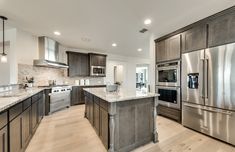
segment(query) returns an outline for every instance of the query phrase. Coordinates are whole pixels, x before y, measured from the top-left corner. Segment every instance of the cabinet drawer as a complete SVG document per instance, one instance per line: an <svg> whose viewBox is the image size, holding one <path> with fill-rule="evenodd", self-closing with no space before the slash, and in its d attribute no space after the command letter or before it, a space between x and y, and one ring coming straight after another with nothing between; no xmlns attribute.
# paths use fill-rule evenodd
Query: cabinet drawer
<svg viewBox="0 0 235 152"><path fill-rule="evenodd" d="M6 111L0 114L0 128L3 128L7 123L7 111Z"/></svg>
<svg viewBox="0 0 235 152"><path fill-rule="evenodd" d="M23 110L27 109L30 105L31 107L31 98L24 100L23 103Z"/></svg>
<svg viewBox="0 0 235 152"><path fill-rule="evenodd" d="M22 103L20 103L16 105L9 109L9 121L13 120L15 117L22 113L23 109L23 107Z"/></svg>
<svg viewBox="0 0 235 152"><path fill-rule="evenodd" d="M32 96L32 103L36 102L39 98L39 94L35 94L37 95Z"/></svg>
<svg viewBox="0 0 235 152"><path fill-rule="evenodd" d="M107 112L108 110L108 102L101 99L100 100L100 107L104 108Z"/></svg>

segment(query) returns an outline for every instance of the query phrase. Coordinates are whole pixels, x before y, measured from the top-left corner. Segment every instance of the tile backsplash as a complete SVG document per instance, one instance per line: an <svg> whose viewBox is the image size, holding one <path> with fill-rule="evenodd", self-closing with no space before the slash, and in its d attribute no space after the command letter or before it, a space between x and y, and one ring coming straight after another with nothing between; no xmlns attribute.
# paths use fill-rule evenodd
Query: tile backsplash
<svg viewBox="0 0 235 152"><path fill-rule="evenodd" d="M102 77L98 78L88 77L75 77L71 78L67 76L67 69L59 69L43 67L38 67L31 65L22 64L18 64L18 82L19 84L24 83L26 83L26 77L31 78L29 77L34 77L34 86L44 86L49 85L49 80L56 80L57 84L67 84L71 85L75 84L75 80L84 79L89 79L90 81L90 85L93 85L104 84L104 78Z"/></svg>

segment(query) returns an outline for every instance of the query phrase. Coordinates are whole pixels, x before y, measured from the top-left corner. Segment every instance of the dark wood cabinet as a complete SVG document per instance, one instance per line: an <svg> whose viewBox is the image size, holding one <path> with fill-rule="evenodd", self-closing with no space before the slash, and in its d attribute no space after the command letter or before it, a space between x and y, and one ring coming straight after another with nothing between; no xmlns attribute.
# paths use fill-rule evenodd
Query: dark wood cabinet
<svg viewBox="0 0 235 152"><path fill-rule="evenodd" d="M156 43L156 62L168 61L171 60L180 59L181 45L181 35L179 34L174 36L173 36L164 40L160 41Z"/></svg>
<svg viewBox="0 0 235 152"><path fill-rule="evenodd" d="M89 53L89 58L91 67L92 66L106 66L106 56L108 55L101 54Z"/></svg>
<svg viewBox="0 0 235 152"><path fill-rule="evenodd" d="M38 123L38 118L39 116L38 117L39 112L38 111L39 107L38 109L39 105L39 102L36 102L32 104L32 122L31 120L32 132L34 133L36 131Z"/></svg>
<svg viewBox="0 0 235 152"><path fill-rule="evenodd" d="M72 107L74 105L82 104L85 103L85 98L82 102L82 95L83 91L81 87L77 86L73 86L72 88L71 97L71 103Z"/></svg>
<svg viewBox="0 0 235 152"><path fill-rule="evenodd" d="M10 142L10 152L19 152L23 151L23 147L22 132L22 126L23 128L22 124L23 124L22 120L22 116L20 116L22 115L18 116L10 122L9 126L10 130L9 129L10 135L9 134Z"/></svg>
<svg viewBox="0 0 235 152"><path fill-rule="evenodd" d="M88 54L75 52L69 52L68 50L67 54L68 58L68 66L69 64L68 75L69 77L82 76L89 76L89 58Z"/></svg>
<svg viewBox="0 0 235 152"><path fill-rule="evenodd" d="M109 146L108 140L109 142L108 138L109 136L108 132L109 134L109 127L108 129L109 123L108 125L109 121L107 120L109 120L108 116L108 112L104 109L101 107L100 108L100 138L106 149L108 149L108 144Z"/></svg>
<svg viewBox="0 0 235 152"><path fill-rule="evenodd" d="M106 87L106 85L95 85L93 86L74 86L72 87L71 98L71 105L74 106L72 105L84 104L85 102L85 97L83 89L84 88L94 87L95 88L102 87Z"/></svg>
<svg viewBox="0 0 235 152"><path fill-rule="evenodd" d="M31 138L32 133L31 122L30 124L31 120L31 107L28 108L23 112L21 116L22 116L22 140L23 148L27 148L26 147L28 144Z"/></svg>
<svg viewBox="0 0 235 152"><path fill-rule="evenodd" d="M229 11L228 13L224 13L212 19L208 22L209 26L208 33L208 46L211 47L217 46L229 43L231 43L235 42L235 7L234 9Z"/></svg>
<svg viewBox="0 0 235 152"><path fill-rule="evenodd" d="M44 106L43 97L42 97L37 101L39 102L38 105L38 123L41 121L44 115Z"/></svg>
<svg viewBox="0 0 235 152"><path fill-rule="evenodd" d="M98 98L94 98L94 128L97 134L99 135L100 134L100 130L99 132L100 128L100 114L99 99Z"/></svg>
<svg viewBox="0 0 235 152"><path fill-rule="evenodd" d="M204 49L207 47L207 24L202 24L195 26L188 30L182 33L182 53Z"/></svg>
<svg viewBox="0 0 235 152"><path fill-rule="evenodd" d="M6 125L5 127L1 128L0 131L0 152L8 152L8 129Z"/></svg>

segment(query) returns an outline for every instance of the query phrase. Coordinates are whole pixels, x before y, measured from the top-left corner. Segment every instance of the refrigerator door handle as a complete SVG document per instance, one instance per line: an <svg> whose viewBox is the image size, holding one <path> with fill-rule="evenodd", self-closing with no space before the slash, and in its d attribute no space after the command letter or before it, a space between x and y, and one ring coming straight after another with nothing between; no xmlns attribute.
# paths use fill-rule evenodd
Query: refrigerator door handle
<svg viewBox="0 0 235 152"><path fill-rule="evenodd" d="M199 105L194 105L186 103L184 103L184 106L191 107L191 108L195 108L210 112L217 113L225 114L226 115L230 115L230 116L234 113L232 112L223 110L217 109L219 110L209 108Z"/></svg>
<svg viewBox="0 0 235 152"><path fill-rule="evenodd" d="M204 76L200 76L200 74L199 75L200 79L199 77L199 86L200 96L201 98L205 98L205 93L204 80ZM202 73L203 73L203 72L205 61L204 59L200 59L200 67L199 71L200 69L199 73Z"/></svg>
<svg viewBox="0 0 235 152"><path fill-rule="evenodd" d="M208 99L208 81L209 67L209 60L207 57L205 60L205 65L204 63L205 67L204 78L204 82L205 94L205 98Z"/></svg>
<svg viewBox="0 0 235 152"><path fill-rule="evenodd" d="M215 113L219 113L227 115L230 115L231 117L232 113L233 112L228 111L220 110L209 109L204 107L203 109L202 107L202 110Z"/></svg>

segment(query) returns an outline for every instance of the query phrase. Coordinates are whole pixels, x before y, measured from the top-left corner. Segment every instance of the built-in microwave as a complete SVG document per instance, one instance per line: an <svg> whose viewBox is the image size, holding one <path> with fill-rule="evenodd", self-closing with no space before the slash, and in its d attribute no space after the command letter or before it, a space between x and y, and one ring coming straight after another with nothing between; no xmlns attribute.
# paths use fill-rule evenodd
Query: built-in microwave
<svg viewBox="0 0 235 152"><path fill-rule="evenodd" d="M180 95L180 87L177 86L177 87L160 86L156 86L156 92L161 95L158 97L158 101L160 105L164 105L165 106L177 109L180 109L181 108Z"/></svg>
<svg viewBox="0 0 235 152"><path fill-rule="evenodd" d="M106 74L106 70L105 66L91 66L90 71L90 75L93 76L105 76Z"/></svg>
<svg viewBox="0 0 235 152"><path fill-rule="evenodd" d="M180 86L180 61L173 61L175 62L170 62L158 64L156 66L156 85L167 86Z"/></svg>

